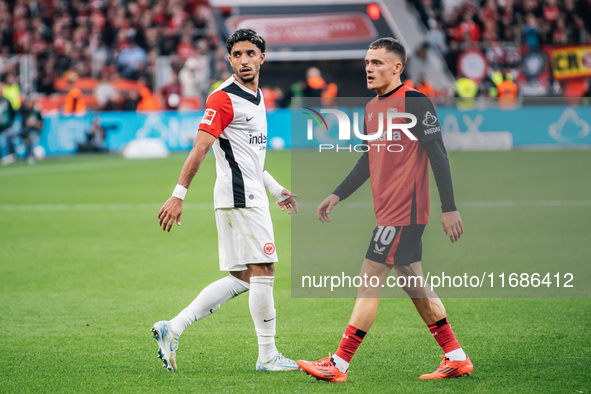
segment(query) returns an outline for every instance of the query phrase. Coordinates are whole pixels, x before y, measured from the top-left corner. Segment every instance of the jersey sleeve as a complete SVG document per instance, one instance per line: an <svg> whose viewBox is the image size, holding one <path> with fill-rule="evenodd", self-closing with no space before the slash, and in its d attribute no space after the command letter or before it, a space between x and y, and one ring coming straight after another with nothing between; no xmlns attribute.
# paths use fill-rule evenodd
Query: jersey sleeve
<svg viewBox="0 0 591 394"><path fill-rule="evenodd" d="M364 152L348 175L332 193L338 196L341 201L347 198L352 194L360 187L361 187L370 176L369 161L369 156L368 152Z"/></svg>
<svg viewBox="0 0 591 394"><path fill-rule="evenodd" d="M205 112L199 126L199 130L202 130L212 135L217 138L222 134L224 130L234 118L234 113L231 100L226 92L220 90L211 94L207 99Z"/></svg>
<svg viewBox="0 0 591 394"><path fill-rule="evenodd" d="M442 139L435 139L423 145L423 146L428 156L438 189L440 197L442 212L448 212L457 210L455 203L451 173L446 151Z"/></svg>
<svg viewBox="0 0 591 394"><path fill-rule="evenodd" d="M369 161L369 154L366 150L358 160L354 167L348 175L332 193L338 196L341 201L347 198L363 185L370 176ZM367 128L365 120L363 123L363 130L362 132L365 136ZM367 145L364 142L363 145Z"/></svg>
<svg viewBox="0 0 591 394"><path fill-rule="evenodd" d="M417 124L410 130L417 138L422 145L423 145L430 141L442 138L440 124L433 105L428 97L417 91L408 91L406 93L405 104L406 112L413 114L417 120Z"/></svg>

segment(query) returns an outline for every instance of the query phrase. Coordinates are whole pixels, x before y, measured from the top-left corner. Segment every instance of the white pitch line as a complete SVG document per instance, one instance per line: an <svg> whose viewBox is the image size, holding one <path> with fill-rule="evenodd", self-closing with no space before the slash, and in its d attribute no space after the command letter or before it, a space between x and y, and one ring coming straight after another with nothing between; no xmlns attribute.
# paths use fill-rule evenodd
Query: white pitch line
<svg viewBox="0 0 591 394"><path fill-rule="evenodd" d="M0 211L12 212L13 211L125 211L148 210L159 210L162 206L162 204L151 204L143 203L141 204L21 204L4 204L0 205ZM184 209L209 209L213 210L213 203L186 203L182 205Z"/></svg>
<svg viewBox="0 0 591 394"><path fill-rule="evenodd" d="M79 162L71 161L73 162L45 165L32 166L8 167L0 168L0 178L5 177L32 175L55 173L108 169L122 167L127 167L146 163L141 160L134 161L130 160L93 160L91 161Z"/></svg>
<svg viewBox="0 0 591 394"><path fill-rule="evenodd" d="M591 200L487 200L481 201L459 201L455 203L462 208L501 208L524 207L568 207L591 206ZM373 207L373 202L357 201L355 202L346 202L342 203L344 208L345 204L349 208L364 208ZM299 206L305 208L317 207L317 205L304 202L299 204ZM431 206L435 207L440 206L439 201L432 201Z"/></svg>
<svg viewBox="0 0 591 394"><path fill-rule="evenodd" d="M462 207L535 207L568 207L587 206L591 206L591 200L521 200L523 201L515 200L492 200L490 201L472 201L458 202L458 205ZM439 205L434 203L431 205Z"/></svg>
<svg viewBox="0 0 591 394"><path fill-rule="evenodd" d="M104 204L99 203L95 204L0 204L0 211L8 212L23 211L126 211L149 210L157 210L161 208L162 204L158 203L140 203L134 204L128 203L114 204ZM462 208L501 208L524 207L572 207L591 206L591 200L524 200L520 201L516 200L493 200L489 201L461 201L456 204ZM193 210L213 210L213 203L184 203L182 208ZM343 207L354 208L367 208L372 206L371 202L352 202L350 203L343 203ZM318 204L305 202L299 204L299 208L315 209ZM276 204L270 204L271 209L280 209ZM433 202L432 206L438 206L439 202Z"/></svg>

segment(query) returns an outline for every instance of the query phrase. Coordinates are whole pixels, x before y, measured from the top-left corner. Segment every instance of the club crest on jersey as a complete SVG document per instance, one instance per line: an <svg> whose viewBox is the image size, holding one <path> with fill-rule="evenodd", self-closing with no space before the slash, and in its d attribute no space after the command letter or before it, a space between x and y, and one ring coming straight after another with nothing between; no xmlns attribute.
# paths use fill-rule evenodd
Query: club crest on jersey
<svg viewBox="0 0 591 394"><path fill-rule="evenodd" d="M270 255L272 255L275 251L275 247L273 243L266 243L263 249L265 254Z"/></svg>
<svg viewBox="0 0 591 394"><path fill-rule="evenodd" d="M214 118L216 114L216 111L212 109L206 109L203 117L201 121L201 123L208 124L206 125L211 125Z"/></svg>

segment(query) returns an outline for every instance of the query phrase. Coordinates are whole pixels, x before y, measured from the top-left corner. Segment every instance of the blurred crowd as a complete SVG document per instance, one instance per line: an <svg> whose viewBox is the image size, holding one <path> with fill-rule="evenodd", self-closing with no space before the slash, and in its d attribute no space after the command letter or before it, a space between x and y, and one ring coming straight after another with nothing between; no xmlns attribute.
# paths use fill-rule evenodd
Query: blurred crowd
<svg viewBox="0 0 591 394"><path fill-rule="evenodd" d="M441 52L453 74L457 75L457 57L461 51L472 45L480 45L491 47L500 42L519 44L523 44L535 51L545 44L591 44L591 2L587 0L482 0L478 1L456 0L407 0L415 7L428 31L428 42L431 47L436 48Z"/></svg>
<svg viewBox="0 0 591 394"><path fill-rule="evenodd" d="M54 108L65 113L81 113L89 109L103 111L132 110L147 111L165 109L200 109L209 93L230 76L226 48L220 40L219 28L208 0L77 0L67 1L45 0L0 0L0 36L2 55L19 54L32 54L36 60L36 91L48 97L59 92L61 101L54 103L43 103L44 108ZM313 69L286 92L276 86L263 86L269 108L288 106L292 97L304 94L336 95L336 85L324 82L318 69ZM167 59L166 73L161 78L160 87L153 86L158 61L161 56ZM18 66L15 62L12 68L4 67L1 77L9 86L18 76ZM221 16L228 16L231 9L221 8Z"/></svg>
<svg viewBox="0 0 591 394"><path fill-rule="evenodd" d="M43 107L70 113L80 113L87 109L103 111L132 110L147 111L165 109L201 109L207 94L230 75L226 50L220 39L220 27L208 0L0 0L0 55L32 54L36 65L34 90L48 97L59 92L59 102L44 102ZM536 51L544 44L591 44L591 0L407 0L416 10L427 30L427 41L417 49L409 64L419 77L415 80L406 82L431 97L458 95L459 91L474 89L468 81L454 91L436 90L428 79L427 51L436 48L441 52L454 78L459 81L462 77L457 69L458 55L471 46L492 47L498 43L522 44ZM293 97L312 95L329 102L338 92L337 81L325 81L317 68L312 67L285 91L277 86L262 86L269 108L288 106ZM14 106L18 88L18 63L0 65L1 78ZM508 86L514 83L506 70L498 68L484 84L478 81L480 94L498 91L497 84L506 81ZM227 18L233 11L229 8L221 8L220 15ZM166 59L165 73L159 59Z"/></svg>
<svg viewBox="0 0 591 394"><path fill-rule="evenodd" d="M33 54L37 65L36 92L50 94L60 90L56 83L61 79L95 78L104 83L121 79L137 81L151 90L158 56L169 56L172 71L177 77L184 95L204 95L213 81L218 80L227 69L226 52L220 41L215 19L207 0L78 0L66 1L44 0L0 0L0 42L3 54ZM100 95L99 106L105 106L110 98L109 91L104 89ZM115 97L116 104L122 105L127 97Z"/></svg>

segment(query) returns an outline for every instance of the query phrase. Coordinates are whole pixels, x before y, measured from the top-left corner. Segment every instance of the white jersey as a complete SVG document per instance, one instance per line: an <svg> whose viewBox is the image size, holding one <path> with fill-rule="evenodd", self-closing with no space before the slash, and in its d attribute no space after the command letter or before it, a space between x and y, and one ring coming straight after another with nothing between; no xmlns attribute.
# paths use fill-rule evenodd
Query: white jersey
<svg viewBox="0 0 591 394"><path fill-rule="evenodd" d="M214 208L268 207L268 200L263 180L263 174L266 150L267 136L267 128L266 111L261 90L259 88L256 93L242 85L232 76L211 93L207 100L205 112L198 129L208 132L217 138L213 146L214 153L216 160L216 170L217 176L214 191Z"/></svg>

